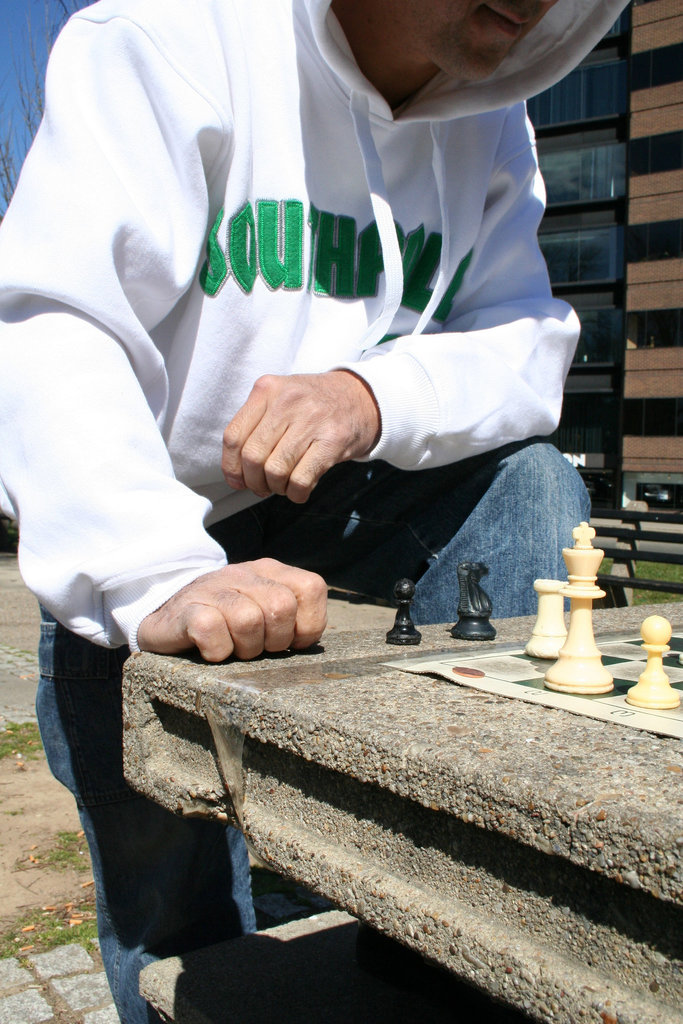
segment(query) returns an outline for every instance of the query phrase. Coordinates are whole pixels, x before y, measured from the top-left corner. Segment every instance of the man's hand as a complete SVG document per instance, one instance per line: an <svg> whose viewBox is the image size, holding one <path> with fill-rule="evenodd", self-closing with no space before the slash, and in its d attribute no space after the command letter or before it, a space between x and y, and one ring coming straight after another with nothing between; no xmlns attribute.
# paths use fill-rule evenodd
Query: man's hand
<svg viewBox="0 0 683 1024"><path fill-rule="evenodd" d="M316 574L265 558L257 561L233 564L202 576L178 592L156 611L145 618L139 627L138 642L140 649L162 654L174 654L196 647L207 662L220 662L233 653L240 659L254 658L264 651L277 652L290 648L305 649L317 641L323 633L326 623L327 588L324 580Z"/></svg>
<svg viewBox="0 0 683 1024"><path fill-rule="evenodd" d="M334 465L367 454L375 444L380 430L380 414L371 390L363 380L349 371L340 370L319 374L282 376L266 375L257 380L247 401L228 425L224 433L222 468L227 482L233 489L249 489L262 498L272 494L285 495L295 503L305 502L323 474Z"/></svg>

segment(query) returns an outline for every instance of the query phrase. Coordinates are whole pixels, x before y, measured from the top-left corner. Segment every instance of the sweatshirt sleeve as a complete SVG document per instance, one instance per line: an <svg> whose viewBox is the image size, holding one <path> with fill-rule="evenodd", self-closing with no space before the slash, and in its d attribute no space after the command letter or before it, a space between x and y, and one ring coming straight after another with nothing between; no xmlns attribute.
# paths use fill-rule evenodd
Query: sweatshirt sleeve
<svg viewBox="0 0 683 1024"><path fill-rule="evenodd" d="M209 504L176 480L159 427L166 407L168 387L163 356L153 342L153 331L188 289L204 244L211 172L230 134L225 117L142 29L119 17L101 25L77 15L58 39L48 69L46 113L0 231L0 504L20 522L20 567L27 585L63 624L97 643L112 646L128 643L135 649L138 623L187 582L226 563L222 550L207 535L202 524Z"/></svg>
<svg viewBox="0 0 683 1024"><path fill-rule="evenodd" d="M551 434L560 420L564 382L577 344L580 323L569 305L552 297L546 265L537 241L537 230L544 210L545 190L538 168L531 124L526 120L523 104L510 109L500 148L502 152L491 179L481 223L463 280L443 329L432 320L431 333L396 338L369 350L358 363L346 365L367 381L376 396L382 417L382 435L367 459L383 459L400 468L412 470L447 464L518 440Z"/></svg>

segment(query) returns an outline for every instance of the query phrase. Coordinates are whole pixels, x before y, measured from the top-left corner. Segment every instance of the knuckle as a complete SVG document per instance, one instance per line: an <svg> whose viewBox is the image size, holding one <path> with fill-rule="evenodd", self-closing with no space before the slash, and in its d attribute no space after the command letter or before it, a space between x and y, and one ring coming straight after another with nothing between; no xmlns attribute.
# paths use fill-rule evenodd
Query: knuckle
<svg viewBox="0 0 683 1024"><path fill-rule="evenodd" d="M231 451L238 446L240 434L238 425L232 421L225 429L223 435L223 448Z"/></svg>
<svg viewBox="0 0 683 1024"><path fill-rule="evenodd" d="M274 586L269 595L267 616L269 624L279 627L292 627L296 617L298 607L298 603L295 595L289 588L281 586Z"/></svg>
<svg viewBox="0 0 683 1024"><path fill-rule="evenodd" d="M253 385L252 390L256 395L260 394L265 395L274 390L277 384L278 380L277 376L272 374L265 374L257 378Z"/></svg>
<svg viewBox="0 0 683 1024"><path fill-rule="evenodd" d="M241 455L242 465L248 468L257 468L262 466L264 461L264 445L257 439L251 436L244 444Z"/></svg>
<svg viewBox="0 0 683 1024"><path fill-rule="evenodd" d="M249 636L263 632L263 614L260 608L253 601L244 599L236 602L230 613L228 624L232 635Z"/></svg>
<svg viewBox="0 0 683 1024"><path fill-rule="evenodd" d="M209 638L212 634L220 625L222 621L222 617L217 609L206 606L201 606L192 609L188 616L187 630L189 635L194 639L200 638L205 639Z"/></svg>
<svg viewBox="0 0 683 1024"><path fill-rule="evenodd" d="M316 573L310 572L308 573L309 579L308 584L311 595L313 598L326 601L328 592L327 584L323 577Z"/></svg>
<svg viewBox="0 0 683 1024"><path fill-rule="evenodd" d="M264 466L264 471L266 479L271 490L277 493L284 493L290 478L290 468L279 458L272 458L267 460Z"/></svg>
<svg viewBox="0 0 683 1024"><path fill-rule="evenodd" d="M310 462L303 466L297 466L292 472L289 477L287 488L287 496L293 501L305 501L312 491L325 470L316 463L312 465Z"/></svg>

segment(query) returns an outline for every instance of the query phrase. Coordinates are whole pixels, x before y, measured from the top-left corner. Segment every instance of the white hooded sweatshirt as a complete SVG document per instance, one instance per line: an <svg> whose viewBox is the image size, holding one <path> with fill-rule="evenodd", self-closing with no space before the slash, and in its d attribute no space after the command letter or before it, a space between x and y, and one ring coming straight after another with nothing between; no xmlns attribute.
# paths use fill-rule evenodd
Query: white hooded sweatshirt
<svg viewBox="0 0 683 1024"><path fill-rule="evenodd" d="M27 584L62 623L99 644L136 646L138 624L182 586L225 563L225 555L203 528L259 499L226 486L220 467L222 433L260 375L351 369L369 383L381 410L382 434L370 456L409 470L437 466L555 429L579 326L571 308L553 298L535 236L545 199L523 100L566 75L610 27L626 0L560 0L485 82L457 82L440 74L395 112L361 74L326 0L103 0L73 17L54 48L47 75L47 111L0 232L0 507L20 522L20 568Z"/></svg>

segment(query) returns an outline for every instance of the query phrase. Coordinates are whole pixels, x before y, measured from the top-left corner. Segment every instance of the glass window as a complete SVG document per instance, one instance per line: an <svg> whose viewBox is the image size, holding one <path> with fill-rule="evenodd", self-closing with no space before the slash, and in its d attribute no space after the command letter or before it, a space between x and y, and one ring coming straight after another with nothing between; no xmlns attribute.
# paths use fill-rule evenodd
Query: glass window
<svg viewBox="0 0 683 1024"><path fill-rule="evenodd" d="M649 136L631 141L629 148L629 170L631 174L636 175L646 174L650 172L650 141Z"/></svg>
<svg viewBox="0 0 683 1024"><path fill-rule="evenodd" d="M649 312L647 318L647 339L646 343L648 347L673 347L677 345L678 321L679 310L671 309L667 310L657 310Z"/></svg>
<svg viewBox="0 0 683 1024"><path fill-rule="evenodd" d="M623 314L621 310L614 308L610 309L584 309L577 311L581 324L581 333L574 360L575 363L610 363L618 361L623 347Z"/></svg>
<svg viewBox="0 0 683 1024"><path fill-rule="evenodd" d="M683 130L650 137L650 173L655 173L678 169L683 166Z"/></svg>
<svg viewBox="0 0 683 1024"><path fill-rule="evenodd" d="M615 500L614 491L614 473L608 470L596 471L580 470L581 476L590 496L592 508L607 508L614 507Z"/></svg>
<svg viewBox="0 0 683 1024"><path fill-rule="evenodd" d="M669 84L683 80L683 43L677 43L671 45L635 54L631 57L631 88L635 90Z"/></svg>
<svg viewBox="0 0 683 1024"><path fill-rule="evenodd" d="M633 225L628 228L627 243L627 260L630 262L639 262L647 259L647 251L648 253L647 240L648 236L647 225Z"/></svg>
<svg viewBox="0 0 683 1024"><path fill-rule="evenodd" d="M581 69L583 90L582 103L582 116L588 118L608 115L623 112L626 107L626 62L617 62Z"/></svg>
<svg viewBox="0 0 683 1024"><path fill-rule="evenodd" d="M633 55L631 59L631 89L635 91L640 89L649 87L651 83L651 77L650 73L651 65L651 51L644 51Z"/></svg>
<svg viewBox="0 0 683 1024"><path fill-rule="evenodd" d="M571 231L551 232L539 234L539 243L547 263L551 281L555 284L585 281L614 280L621 279L623 275L623 253L622 230L620 226L584 228Z"/></svg>
<svg viewBox="0 0 683 1024"><path fill-rule="evenodd" d="M577 68L553 87L528 101L529 116L536 127L622 113L627 109L626 60L621 60Z"/></svg>
<svg viewBox="0 0 683 1024"><path fill-rule="evenodd" d="M672 483L647 482L647 483L636 483L636 496L637 500L646 501L649 507L674 508L674 501L675 487Z"/></svg>
<svg viewBox="0 0 683 1024"><path fill-rule="evenodd" d="M643 423L643 436L674 436L676 432L676 399L643 399L644 408Z"/></svg>
<svg viewBox="0 0 683 1024"><path fill-rule="evenodd" d="M653 87L673 83L683 80L683 42L659 48L653 52L651 83Z"/></svg>
<svg viewBox="0 0 683 1024"><path fill-rule="evenodd" d="M614 395L580 395L565 395L562 418L557 435L557 444L561 451L577 453L615 453L617 448L618 401Z"/></svg>
<svg viewBox="0 0 683 1024"><path fill-rule="evenodd" d="M623 406L623 431L624 435L635 436L643 436L643 400L639 399L629 399L624 401Z"/></svg>
<svg viewBox="0 0 683 1024"><path fill-rule="evenodd" d="M675 347L683 344L683 310L674 308L657 310L631 312L628 316L628 341L632 347Z"/></svg>
<svg viewBox="0 0 683 1024"><path fill-rule="evenodd" d="M645 329L646 318L647 314L643 311L631 312L627 315L627 348L644 347Z"/></svg>
<svg viewBox="0 0 683 1024"><path fill-rule="evenodd" d="M562 149L539 154L539 161L546 185L548 204L614 198L625 195L625 145L621 143L612 143L604 145Z"/></svg>
<svg viewBox="0 0 683 1024"><path fill-rule="evenodd" d="M681 238L682 220L656 222L632 226L628 228L627 257L630 262L634 262L674 258L678 258L682 254Z"/></svg>
<svg viewBox="0 0 683 1024"><path fill-rule="evenodd" d="M634 140L630 143L629 155L630 163L629 169L631 174L636 175L663 172L683 168L683 131L676 131Z"/></svg>
<svg viewBox="0 0 683 1024"><path fill-rule="evenodd" d="M680 221L663 221L649 224L647 258L651 260L671 258L677 258L680 254Z"/></svg>
<svg viewBox="0 0 683 1024"><path fill-rule="evenodd" d="M583 200L607 198L614 198L625 195L625 145L620 143L608 146L594 147L581 151L581 194L579 198Z"/></svg>

